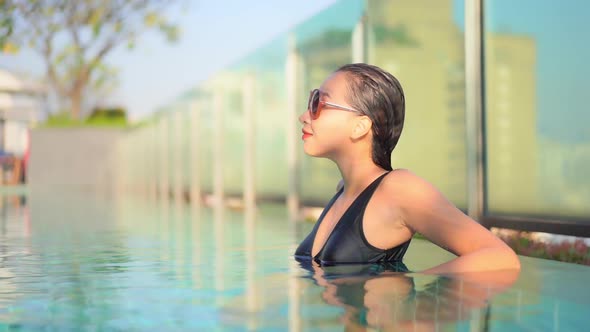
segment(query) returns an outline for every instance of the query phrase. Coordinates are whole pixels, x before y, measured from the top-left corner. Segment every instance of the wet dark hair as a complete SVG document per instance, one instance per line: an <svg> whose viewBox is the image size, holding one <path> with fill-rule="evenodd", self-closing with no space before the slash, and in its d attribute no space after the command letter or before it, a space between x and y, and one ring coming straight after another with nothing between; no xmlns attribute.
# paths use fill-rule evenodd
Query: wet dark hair
<svg viewBox="0 0 590 332"><path fill-rule="evenodd" d="M405 112L405 99L402 87L398 80L391 74L376 66L363 63L356 63L342 66L335 71L345 73L349 79L347 83L349 90L347 102L355 109L372 119L372 132L373 136L372 151L372 158L374 163L386 170L392 170L391 161L391 154L398 142L403 128Z"/></svg>

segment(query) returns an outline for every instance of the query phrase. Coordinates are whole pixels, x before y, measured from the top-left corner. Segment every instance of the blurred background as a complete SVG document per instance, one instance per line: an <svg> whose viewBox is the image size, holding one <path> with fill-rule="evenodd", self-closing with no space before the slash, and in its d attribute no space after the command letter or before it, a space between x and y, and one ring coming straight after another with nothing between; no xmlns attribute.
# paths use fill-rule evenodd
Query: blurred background
<svg viewBox="0 0 590 332"><path fill-rule="evenodd" d="M464 0L326 0L309 2L267 1L246 2L228 1L211 2L173 1L120 1L101 5L91 1L63 2L62 6L29 1L1 1L0 34L0 178L3 192L27 194L35 190L57 193L75 188L111 196L134 195L148 200L252 208L263 202L280 202L295 221L318 215L308 207L322 207L332 196L341 175L331 161L304 156L297 116L306 110L307 94L339 66L352 62L369 62L390 71L402 82L406 95L406 123L400 142L393 154L393 168L407 168L436 185L455 204L468 214L475 203L478 221L504 235L516 247L533 238L551 242L575 239L555 235L590 237L590 112L585 100L590 74L590 47L585 42L590 26L584 15L590 8L590 2L571 0L482 1L482 16L471 13ZM472 154L480 161L481 182L473 174ZM579 262L588 262L588 248L584 244L576 255ZM469 145L479 139L473 133L481 133L483 142L474 153ZM482 95L473 104L466 101L471 90ZM481 114L479 122L467 121L472 114ZM482 64L468 73L472 61ZM520 251L531 253L530 246Z"/></svg>

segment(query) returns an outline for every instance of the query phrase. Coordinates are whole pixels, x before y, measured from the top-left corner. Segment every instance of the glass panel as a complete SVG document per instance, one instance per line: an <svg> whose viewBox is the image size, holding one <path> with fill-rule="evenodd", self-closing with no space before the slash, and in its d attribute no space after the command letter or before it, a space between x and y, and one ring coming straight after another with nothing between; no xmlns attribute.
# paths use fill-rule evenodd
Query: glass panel
<svg viewBox="0 0 590 332"><path fill-rule="evenodd" d="M221 106L223 121L222 129L223 145L223 151L222 156L224 168L223 166L224 191L228 195L241 195L244 181L244 115L242 101L242 77L237 73L230 71L216 75L216 91L221 92Z"/></svg>
<svg viewBox="0 0 590 332"><path fill-rule="evenodd" d="M286 61L288 46L288 37L284 35L272 41L236 64L231 70L240 75L240 113L244 113L243 97L245 80L249 78L253 85L249 88L253 96L252 106L254 119L255 177L256 196L264 198L284 197L287 190L287 179L288 181L286 141L287 124L284 117L287 112L286 77ZM240 129L242 140L244 139L245 127L245 122L235 123ZM242 153L242 162L234 165L244 165L244 157ZM241 191L243 187L243 180L239 185ZM244 167L238 167L243 174Z"/></svg>
<svg viewBox="0 0 590 332"><path fill-rule="evenodd" d="M286 137L286 123L284 117L286 109L286 92L285 61L287 53L287 36L281 36L202 84L192 93L188 93L186 97L187 103L194 104L199 115L198 128L193 129L200 132L198 153L202 162L199 164L201 189L205 193L213 191L213 173L215 125L213 114L215 106L214 100L215 94L219 94L220 106L222 113L223 165L224 190L227 195L242 195L244 180L245 143L244 92L244 82L247 77L251 77L254 100L253 111L254 115L255 157L255 186L259 197L269 197L284 196L287 190Z"/></svg>
<svg viewBox="0 0 590 332"><path fill-rule="evenodd" d="M463 9L459 1L445 0L401 0L397 1L373 0L368 2L369 36L369 63L377 65L390 72L400 80L406 96L406 114L404 128L399 142L392 155L392 167L397 168L407 168L436 185L449 199L462 208L467 207L466 178L465 110L464 53L464 38L462 28Z"/></svg>
<svg viewBox="0 0 590 332"><path fill-rule="evenodd" d="M512 214L590 217L590 133L590 114L587 104L587 91L589 87L590 67L587 62L590 57L590 47L586 41L590 25L587 19L590 2L578 1L516 1L499 0L485 2L485 32L486 104L488 211L493 214L508 213Z"/></svg>
<svg viewBox="0 0 590 332"><path fill-rule="evenodd" d="M201 187L200 190L211 193L213 190L213 170L212 166L213 160L213 142L212 138L214 134L211 97L206 90L206 82L204 85L195 91L192 101L194 103L195 107L194 111L198 112L197 128L191 130L198 130L198 142L197 140L198 149L192 153L198 153L199 167L199 182Z"/></svg>

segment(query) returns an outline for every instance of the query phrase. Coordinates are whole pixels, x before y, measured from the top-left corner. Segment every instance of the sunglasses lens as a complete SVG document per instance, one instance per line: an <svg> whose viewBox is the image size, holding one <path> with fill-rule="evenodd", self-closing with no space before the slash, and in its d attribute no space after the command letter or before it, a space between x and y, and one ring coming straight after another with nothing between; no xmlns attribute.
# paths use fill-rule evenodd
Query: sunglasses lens
<svg viewBox="0 0 590 332"><path fill-rule="evenodd" d="M316 119L319 115L319 90L315 89L317 90L313 90L310 96L309 105L308 105L312 118L312 119Z"/></svg>

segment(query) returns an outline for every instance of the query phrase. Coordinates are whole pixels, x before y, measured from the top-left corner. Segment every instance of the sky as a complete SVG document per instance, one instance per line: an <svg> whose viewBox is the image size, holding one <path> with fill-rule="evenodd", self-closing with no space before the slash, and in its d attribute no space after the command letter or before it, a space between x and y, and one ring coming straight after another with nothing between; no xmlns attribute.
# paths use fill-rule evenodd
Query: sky
<svg viewBox="0 0 590 332"><path fill-rule="evenodd" d="M165 41L161 35L153 32L145 34L131 51L124 47L116 50L107 58L108 63L119 69L118 87L110 102L126 107L131 119L139 119L171 101L180 94L191 88L226 66L235 62L301 22L333 4L336 0L309 0L301 1L279 0L259 0L253 1L231 0L203 1L184 1L184 5L175 7L168 15L175 18L181 30L181 38L177 43L171 44ZM25 49L15 55L0 54L0 67L26 73L40 77L44 71L41 60L33 53Z"/></svg>

